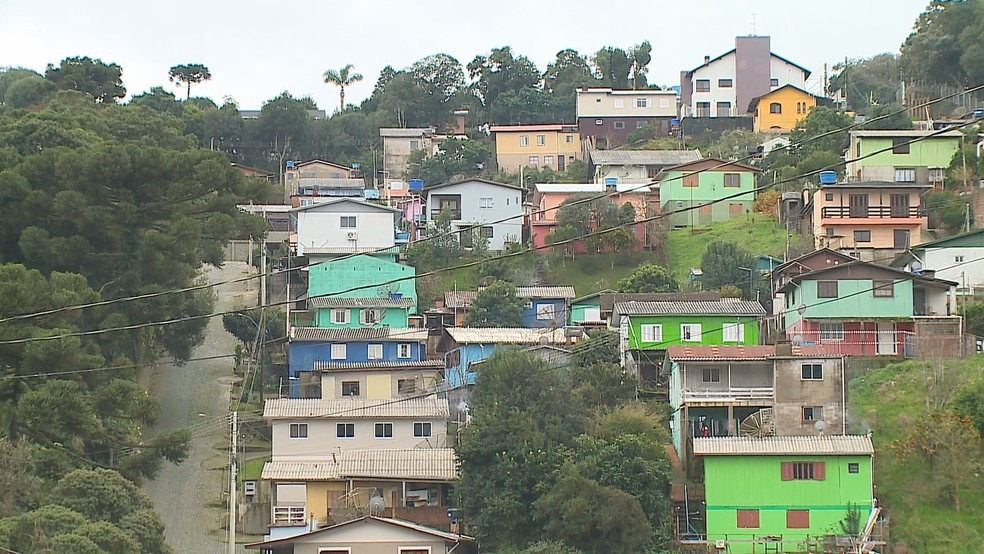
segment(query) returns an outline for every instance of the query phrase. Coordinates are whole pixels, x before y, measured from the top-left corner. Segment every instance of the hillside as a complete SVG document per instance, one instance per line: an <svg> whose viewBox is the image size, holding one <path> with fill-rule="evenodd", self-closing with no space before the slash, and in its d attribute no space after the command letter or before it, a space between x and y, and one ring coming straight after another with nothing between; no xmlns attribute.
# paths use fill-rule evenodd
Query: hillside
<svg viewBox="0 0 984 554"><path fill-rule="evenodd" d="M892 446L893 442L903 437L910 423L925 414L926 372L925 363L905 362L869 371L853 379L850 384L850 408L855 432L864 432L870 427L875 448L875 494L889 510L893 545L904 543L910 550L895 549L894 552L916 552L922 554L940 554L958 552L977 552L984 541L984 477L979 476L972 488L962 492L963 511L957 513L948 499L940 498L932 478L932 469L917 461L900 462ZM949 366L961 380L981 379L980 370L982 359L978 358L954 361Z"/></svg>
<svg viewBox="0 0 984 554"><path fill-rule="evenodd" d="M692 229L678 229L670 231L668 239L668 269L682 286L686 284L690 269L700 266L702 257L708 244L716 239L737 243L754 255L769 255L782 257L786 248L786 239L785 232L774 219L761 214L750 214L725 221ZM794 243L799 239L793 236Z"/></svg>

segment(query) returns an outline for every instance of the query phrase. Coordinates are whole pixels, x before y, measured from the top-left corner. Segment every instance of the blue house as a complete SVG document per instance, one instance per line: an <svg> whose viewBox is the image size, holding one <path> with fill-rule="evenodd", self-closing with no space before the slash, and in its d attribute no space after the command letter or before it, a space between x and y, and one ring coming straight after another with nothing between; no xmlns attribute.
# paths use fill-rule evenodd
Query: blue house
<svg viewBox="0 0 984 554"><path fill-rule="evenodd" d="M526 348L536 345L563 345L569 341L563 328L551 329L505 328L458 328L445 328L439 349L445 353L445 380L453 388L474 384L476 375L473 365L491 357L495 352L510 348Z"/></svg>
<svg viewBox="0 0 984 554"><path fill-rule="evenodd" d="M575 297L575 289L570 286L521 286L516 288L516 297L526 300L526 306L522 314L522 325L527 328L557 328L562 327L566 324L571 300ZM478 293L473 291L447 291L445 295L445 307L454 310L456 314L456 325L462 325L471 305Z"/></svg>
<svg viewBox="0 0 984 554"><path fill-rule="evenodd" d="M427 331L423 329L380 327L366 328L328 328L301 327L292 329L289 344L289 397L294 398L320 397L320 388L314 379L316 362L348 363L359 362L414 362L424 360L426 356Z"/></svg>

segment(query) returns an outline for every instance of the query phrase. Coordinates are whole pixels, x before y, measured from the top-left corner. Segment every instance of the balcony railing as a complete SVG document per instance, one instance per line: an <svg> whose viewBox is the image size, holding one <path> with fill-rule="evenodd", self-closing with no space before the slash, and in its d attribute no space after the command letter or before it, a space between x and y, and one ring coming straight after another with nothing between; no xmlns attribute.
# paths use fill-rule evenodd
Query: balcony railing
<svg viewBox="0 0 984 554"><path fill-rule="evenodd" d="M774 396L774 387L731 387L725 390L697 390L685 389L683 392L683 398L684 402L719 402L723 403L745 401L772 400Z"/></svg>
<svg viewBox="0 0 984 554"><path fill-rule="evenodd" d="M882 206L869 206L866 208L861 208L841 205L843 206L827 206L822 208L821 213L821 218L900 218L904 219L909 218L919 218L924 216L924 213L919 206L902 207Z"/></svg>
<svg viewBox="0 0 984 554"><path fill-rule="evenodd" d="M453 220L461 220L462 214L461 209L451 209L447 210L451 213ZM440 215L443 210L441 209L432 209L430 212L430 220L436 220Z"/></svg>

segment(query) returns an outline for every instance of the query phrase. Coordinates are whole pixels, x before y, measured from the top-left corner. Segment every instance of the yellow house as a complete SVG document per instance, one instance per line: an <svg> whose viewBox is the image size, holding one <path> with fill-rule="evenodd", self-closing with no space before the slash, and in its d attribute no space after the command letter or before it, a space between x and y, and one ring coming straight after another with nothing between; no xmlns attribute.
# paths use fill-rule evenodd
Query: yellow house
<svg viewBox="0 0 984 554"><path fill-rule="evenodd" d="M580 139L577 126L562 124L494 126L489 129L495 136L497 165L500 171L517 171L522 167L550 167L556 171L566 171L571 162L581 158Z"/></svg>
<svg viewBox="0 0 984 554"><path fill-rule="evenodd" d="M755 98L750 103L748 112L753 115L754 127L754 132L788 132L794 129L797 123L805 117L822 99L793 85L785 85L766 94Z"/></svg>

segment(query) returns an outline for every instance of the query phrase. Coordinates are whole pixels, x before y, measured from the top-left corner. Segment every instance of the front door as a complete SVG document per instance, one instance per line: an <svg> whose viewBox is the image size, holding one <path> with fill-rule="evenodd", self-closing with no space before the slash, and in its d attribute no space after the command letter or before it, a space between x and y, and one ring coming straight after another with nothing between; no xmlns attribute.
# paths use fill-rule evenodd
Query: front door
<svg viewBox="0 0 984 554"><path fill-rule="evenodd" d="M558 171L562 172L565 171L566 167L566 155L564 154L559 154L558 157Z"/></svg>
<svg viewBox="0 0 984 554"><path fill-rule="evenodd" d="M897 346L895 338L895 323L884 323L878 322L876 332L877 336L876 349L876 354L881 355L895 355L897 352Z"/></svg>

